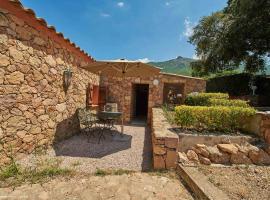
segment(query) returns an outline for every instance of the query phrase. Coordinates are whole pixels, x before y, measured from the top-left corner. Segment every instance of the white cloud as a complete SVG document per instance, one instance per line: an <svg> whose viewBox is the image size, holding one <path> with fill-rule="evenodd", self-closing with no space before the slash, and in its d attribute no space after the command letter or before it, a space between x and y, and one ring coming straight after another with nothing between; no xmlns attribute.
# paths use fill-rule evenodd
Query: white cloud
<svg viewBox="0 0 270 200"><path fill-rule="evenodd" d="M171 3L169 2L165 2L166 7L167 6L170 6Z"/></svg>
<svg viewBox="0 0 270 200"><path fill-rule="evenodd" d="M125 3L123 2L119 2L118 1L117 6L121 8L125 6Z"/></svg>
<svg viewBox="0 0 270 200"><path fill-rule="evenodd" d="M195 27L196 23L190 21L189 17L186 17L184 21L185 30L184 30L182 34L184 35L182 36L188 37L192 36L194 31L193 28Z"/></svg>
<svg viewBox="0 0 270 200"><path fill-rule="evenodd" d="M193 59L198 60L202 59L201 55L197 55L195 52L192 57Z"/></svg>
<svg viewBox="0 0 270 200"><path fill-rule="evenodd" d="M193 54L192 58L196 60L200 59L199 58L196 54Z"/></svg>
<svg viewBox="0 0 270 200"><path fill-rule="evenodd" d="M151 61L152 60L150 60L147 58L143 58L141 59L137 59L136 61L144 63L147 63Z"/></svg>
<svg viewBox="0 0 270 200"><path fill-rule="evenodd" d="M107 13L100 13L100 16L106 18L111 17L111 15Z"/></svg>

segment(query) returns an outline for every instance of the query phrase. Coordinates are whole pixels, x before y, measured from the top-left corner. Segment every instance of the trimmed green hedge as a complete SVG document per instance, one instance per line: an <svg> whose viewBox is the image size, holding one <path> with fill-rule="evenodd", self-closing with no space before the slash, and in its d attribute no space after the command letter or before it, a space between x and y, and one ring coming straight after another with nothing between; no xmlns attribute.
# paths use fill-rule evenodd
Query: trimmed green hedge
<svg viewBox="0 0 270 200"><path fill-rule="evenodd" d="M246 101L242 100L236 100L238 99L234 100L220 99L209 99L209 106L228 106L243 107L245 108L250 107L249 105Z"/></svg>
<svg viewBox="0 0 270 200"><path fill-rule="evenodd" d="M245 107L249 107L248 103L246 101L240 100L229 100L229 95L225 93L192 93L188 95L185 101L186 106L187 105L194 106L228 106Z"/></svg>
<svg viewBox="0 0 270 200"><path fill-rule="evenodd" d="M187 105L194 106L202 106L209 105L209 99L213 99L211 98L218 99L229 99L229 95L225 93L192 93L188 95L187 96L185 100L185 104Z"/></svg>
<svg viewBox="0 0 270 200"><path fill-rule="evenodd" d="M224 132L230 132L235 131L240 129L242 125L242 121L255 114L256 110L252 108L235 107L215 106L210 107L204 106L189 106L184 105L175 107L175 120L176 124L182 127L187 128L192 128L210 130L216 130Z"/></svg>

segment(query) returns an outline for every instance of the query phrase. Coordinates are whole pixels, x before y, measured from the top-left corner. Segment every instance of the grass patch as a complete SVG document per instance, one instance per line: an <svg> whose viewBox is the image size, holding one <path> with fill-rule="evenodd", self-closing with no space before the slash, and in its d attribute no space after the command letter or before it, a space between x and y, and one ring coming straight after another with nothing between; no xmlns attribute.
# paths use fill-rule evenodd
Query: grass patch
<svg viewBox="0 0 270 200"><path fill-rule="evenodd" d="M95 173L95 176L103 176L108 175L107 171L101 169L97 169Z"/></svg>
<svg viewBox="0 0 270 200"><path fill-rule="evenodd" d="M175 123L175 115L174 106L173 108L168 106L169 105L164 105L163 104L162 109L164 113L165 118L166 118L171 125L174 125Z"/></svg>
<svg viewBox="0 0 270 200"><path fill-rule="evenodd" d="M99 176L114 175L118 175L129 174L134 173L134 171L121 169L115 170L107 170L97 169L95 173L94 174L95 176Z"/></svg>
<svg viewBox="0 0 270 200"><path fill-rule="evenodd" d="M73 174L73 172L72 171L68 169L64 169L59 167L59 161L52 162L48 162L47 165L40 165L36 167L32 168L26 168L24 169L17 164L15 163L17 162L12 161L11 163L3 168L0 169L0 187L6 187L13 186L13 187L22 185L24 183L29 183L33 184L36 183L40 183L48 181L52 178L58 176L69 176Z"/></svg>
<svg viewBox="0 0 270 200"><path fill-rule="evenodd" d="M1 168L0 176L0 180L4 180L10 178L10 177L14 177L20 174L20 169L18 165L14 162L11 163L11 164L6 167L2 169Z"/></svg>

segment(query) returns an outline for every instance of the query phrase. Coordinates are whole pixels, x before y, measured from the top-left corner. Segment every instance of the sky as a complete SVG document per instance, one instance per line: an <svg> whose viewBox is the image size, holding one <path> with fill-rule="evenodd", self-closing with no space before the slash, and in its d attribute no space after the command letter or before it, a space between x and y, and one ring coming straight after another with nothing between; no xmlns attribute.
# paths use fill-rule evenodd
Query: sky
<svg viewBox="0 0 270 200"><path fill-rule="evenodd" d="M192 34L193 28L199 21L201 17L206 16L225 7L227 0L76 0L49 0L43 1L39 0L22 0L23 5L34 10L37 16L45 19L49 25L55 26L57 31L63 33L66 38L68 38L79 46L97 60L109 60L125 58L125 59L145 61L160 61L172 59L178 56L195 58L194 46L188 43L188 37Z"/></svg>

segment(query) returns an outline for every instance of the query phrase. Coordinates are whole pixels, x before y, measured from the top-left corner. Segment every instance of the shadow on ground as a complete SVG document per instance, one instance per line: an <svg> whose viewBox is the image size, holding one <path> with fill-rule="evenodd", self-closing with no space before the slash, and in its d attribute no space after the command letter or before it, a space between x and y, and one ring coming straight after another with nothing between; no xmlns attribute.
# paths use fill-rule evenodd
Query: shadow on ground
<svg viewBox="0 0 270 200"><path fill-rule="evenodd" d="M85 134L78 134L60 142L54 144L53 147L55 151L56 156L63 156L80 157L97 158L101 158L108 155L112 154L131 148L132 136L124 134L122 135L117 131L110 132L106 131L103 138L101 140L99 144L99 133L94 133L92 137L88 138Z"/></svg>
<svg viewBox="0 0 270 200"><path fill-rule="evenodd" d="M143 158L141 166L143 172L152 170L152 144L150 128L147 125L145 128L144 140L143 151Z"/></svg>

